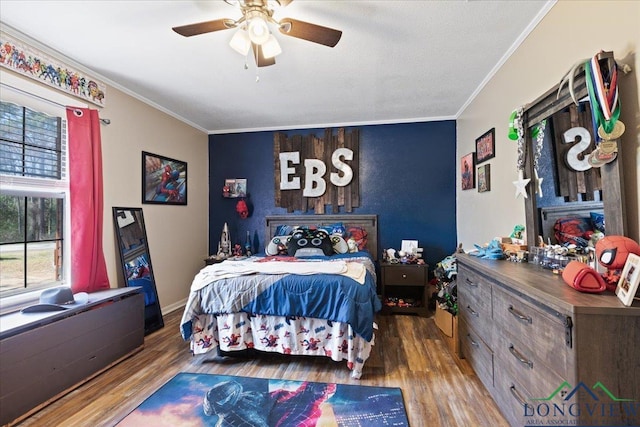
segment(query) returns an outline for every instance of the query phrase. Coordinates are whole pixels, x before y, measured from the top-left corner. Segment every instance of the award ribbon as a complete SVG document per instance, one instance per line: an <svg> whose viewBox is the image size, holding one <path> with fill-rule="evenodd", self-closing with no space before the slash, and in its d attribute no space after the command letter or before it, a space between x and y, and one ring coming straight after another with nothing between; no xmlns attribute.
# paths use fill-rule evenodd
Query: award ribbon
<svg viewBox="0 0 640 427"><path fill-rule="evenodd" d="M595 121L598 128L597 134L603 139L608 140L619 138L624 132L624 125L618 120L620 115L620 102L618 97L617 78L617 67L613 68L608 89L606 86L596 54L591 60L585 62L585 78L587 85L587 89Z"/></svg>

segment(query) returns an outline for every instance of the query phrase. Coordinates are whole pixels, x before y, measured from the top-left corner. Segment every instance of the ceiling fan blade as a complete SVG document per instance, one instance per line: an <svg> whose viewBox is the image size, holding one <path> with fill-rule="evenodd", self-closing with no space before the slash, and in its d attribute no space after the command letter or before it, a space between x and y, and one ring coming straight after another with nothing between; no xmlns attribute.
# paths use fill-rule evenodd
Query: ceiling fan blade
<svg viewBox="0 0 640 427"><path fill-rule="evenodd" d="M218 19L215 20L197 23L182 26L172 27L173 31L183 36L188 37L196 35L228 29L234 26L229 26L235 22L229 19Z"/></svg>
<svg viewBox="0 0 640 427"><path fill-rule="evenodd" d="M333 47L337 44L341 37L342 31L290 18L285 18L279 21L280 26L279 30L283 34L316 43L324 45L329 47Z"/></svg>
<svg viewBox="0 0 640 427"><path fill-rule="evenodd" d="M265 58L263 54L262 47L262 46L252 43L253 52L256 63L258 67L263 67L273 65L275 64L275 58L273 57L269 58Z"/></svg>

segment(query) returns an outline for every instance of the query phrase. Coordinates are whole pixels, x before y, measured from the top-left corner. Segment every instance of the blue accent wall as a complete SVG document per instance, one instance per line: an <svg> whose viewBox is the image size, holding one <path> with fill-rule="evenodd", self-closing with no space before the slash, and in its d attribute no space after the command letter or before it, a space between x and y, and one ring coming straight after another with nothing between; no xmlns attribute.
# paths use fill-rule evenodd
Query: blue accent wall
<svg viewBox="0 0 640 427"><path fill-rule="evenodd" d="M360 126L360 194L361 206L353 210L353 214L377 214L379 223L379 257L382 249L391 248L399 249L403 240L417 240L424 249L424 258L432 266L456 250L456 149L455 120L436 122ZM210 253L215 255L224 223L228 224L232 243L244 244L249 230L255 250L264 251L265 216L287 214L286 209L275 207L273 131L214 135L209 136L210 223L209 238ZM222 197L222 188L226 178L246 178L251 217L242 220L235 211L237 200ZM310 134L323 135L324 129L283 130L289 136ZM331 212L332 206L327 206L327 213Z"/></svg>

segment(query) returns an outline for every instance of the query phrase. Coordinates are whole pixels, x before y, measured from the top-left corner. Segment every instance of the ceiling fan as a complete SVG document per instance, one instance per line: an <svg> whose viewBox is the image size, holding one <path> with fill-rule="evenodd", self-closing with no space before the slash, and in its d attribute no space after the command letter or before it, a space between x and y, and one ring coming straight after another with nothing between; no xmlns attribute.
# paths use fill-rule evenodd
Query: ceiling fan
<svg viewBox="0 0 640 427"><path fill-rule="evenodd" d="M273 18L274 6L285 7L294 0L223 0L228 4L238 7L242 13L242 17L237 20L226 18L173 27L173 31L183 36L188 37L206 33L229 29L238 28L231 40L230 47L245 56L251 48L255 58L257 66L262 67L275 64L275 56L282 52L276 38L270 32L268 24L274 24L282 34L331 47L335 46L341 38L342 31L290 18L284 18L278 21Z"/></svg>

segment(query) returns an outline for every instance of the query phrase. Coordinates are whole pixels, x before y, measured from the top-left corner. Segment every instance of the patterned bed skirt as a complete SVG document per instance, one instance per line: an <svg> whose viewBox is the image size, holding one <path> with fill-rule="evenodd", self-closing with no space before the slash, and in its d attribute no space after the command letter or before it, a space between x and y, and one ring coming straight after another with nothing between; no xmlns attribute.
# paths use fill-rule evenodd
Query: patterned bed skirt
<svg viewBox="0 0 640 427"><path fill-rule="evenodd" d="M322 356L328 357L335 361L347 360L347 366L352 372L351 376L356 379L361 377L364 364L369 357L375 338L368 342L354 332L348 324L321 319L291 316L290 317L257 315L242 312L222 315L200 315L192 319L193 329L190 347L193 354L204 354L218 347L225 352L229 352L253 349L284 354Z"/></svg>

